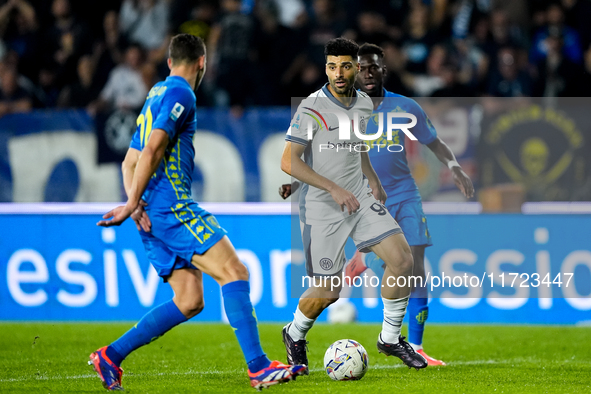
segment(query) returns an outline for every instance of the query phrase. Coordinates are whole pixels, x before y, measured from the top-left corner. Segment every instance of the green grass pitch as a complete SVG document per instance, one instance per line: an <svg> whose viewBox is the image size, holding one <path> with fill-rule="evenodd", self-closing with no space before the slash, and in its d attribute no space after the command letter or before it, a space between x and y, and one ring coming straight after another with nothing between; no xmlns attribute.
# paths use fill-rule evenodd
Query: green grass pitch
<svg viewBox="0 0 591 394"><path fill-rule="evenodd" d="M378 354L375 345L380 326L375 324L327 325L318 323L308 335L311 374L286 384L271 387L268 392L347 393L373 394L384 393L591 393L591 327L542 326L442 325L429 324L425 338L425 347L429 353L448 362L447 367L429 367L422 371L409 370L397 359ZM89 353L111 341L126 331L130 324L82 323L0 323L0 392L44 393L65 392L106 392L87 363ZM187 323L174 329L163 337L133 353L123 364L123 385L128 393L256 392L249 385L244 362L231 328L222 324ZM333 341L343 338L357 339L369 352L370 369L361 381L332 382L321 367L325 350ZM281 324L259 324L263 347L270 357L285 361L285 354L281 338Z"/></svg>

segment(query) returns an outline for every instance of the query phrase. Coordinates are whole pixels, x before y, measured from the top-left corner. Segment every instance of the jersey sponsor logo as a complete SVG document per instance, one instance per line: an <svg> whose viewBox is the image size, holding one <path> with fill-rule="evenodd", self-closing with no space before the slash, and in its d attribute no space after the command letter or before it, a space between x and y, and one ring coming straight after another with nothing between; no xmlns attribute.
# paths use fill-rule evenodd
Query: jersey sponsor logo
<svg viewBox="0 0 591 394"><path fill-rule="evenodd" d="M345 151L353 154L356 153L368 152L370 148L363 142L333 142L329 141L325 144L319 144L319 152L322 152L324 148L324 150L336 150L336 152L340 152Z"/></svg>
<svg viewBox="0 0 591 394"><path fill-rule="evenodd" d="M327 258L322 258L319 263L320 267L325 270L327 271L331 269L333 266L334 265L331 259Z"/></svg>
<svg viewBox="0 0 591 394"><path fill-rule="evenodd" d="M335 126L337 127L329 127L328 129L329 131L333 131L339 128L339 126Z"/></svg>
<svg viewBox="0 0 591 394"><path fill-rule="evenodd" d="M174 106L170 114L170 118L174 121L177 121L180 116L184 110L185 108L184 106L177 102Z"/></svg>

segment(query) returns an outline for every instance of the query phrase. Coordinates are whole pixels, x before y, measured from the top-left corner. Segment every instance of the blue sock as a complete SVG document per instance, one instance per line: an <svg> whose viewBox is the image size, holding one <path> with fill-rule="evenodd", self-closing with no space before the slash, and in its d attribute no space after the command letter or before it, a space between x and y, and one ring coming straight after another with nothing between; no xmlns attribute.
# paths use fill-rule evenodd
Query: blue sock
<svg viewBox="0 0 591 394"><path fill-rule="evenodd" d="M123 360L133 351L138 348L153 341L180 323L185 322L187 319L178 308L172 299L149 311L139 322L122 336L110 345L107 349L107 355L115 364L119 366Z"/></svg>
<svg viewBox="0 0 591 394"><path fill-rule="evenodd" d="M249 293L249 285L248 281L240 280L228 283L222 287L225 311L230 324L234 331L242 350L250 371L256 372L269 366L270 362L263 351L260 342L255 312L250 300Z"/></svg>
<svg viewBox="0 0 591 394"><path fill-rule="evenodd" d="M377 276L381 280L384 274L385 269L384 268L384 261L375 254L376 253L371 252L366 255L365 260L366 266L372 270Z"/></svg>
<svg viewBox="0 0 591 394"><path fill-rule="evenodd" d="M428 295L426 287L418 287L413 290L407 307L407 311L409 318L409 326L408 330L409 334L409 342L416 345L422 345L424 329L425 323L428 317Z"/></svg>

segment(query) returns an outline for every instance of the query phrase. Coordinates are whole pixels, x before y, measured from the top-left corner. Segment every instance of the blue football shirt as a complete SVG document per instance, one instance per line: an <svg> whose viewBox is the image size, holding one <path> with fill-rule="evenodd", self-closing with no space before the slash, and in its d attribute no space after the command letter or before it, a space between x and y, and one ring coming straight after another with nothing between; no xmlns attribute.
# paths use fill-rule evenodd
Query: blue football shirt
<svg viewBox="0 0 591 394"><path fill-rule="evenodd" d="M195 150L193 144L193 139L196 129L196 98L192 88L184 78L177 76L168 76L166 80L158 83L149 91L146 101L137 120L137 128L131 142L130 147L141 151L146 145L153 129L162 129L169 135L169 143L162 161L149 182L142 199L152 206L168 205L180 200L187 200L191 198L191 189Z"/></svg>
<svg viewBox="0 0 591 394"><path fill-rule="evenodd" d="M392 140L387 140L386 133L387 112L402 112L414 114L417 119L417 124L409 130L421 144L429 144L437 138L436 130L423 110L415 100L401 95L390 92L384 89L384 99L377 109L373 113L367 125L367 134L375 134L378 129L378 114L382 111L384 124L383 135L376 140L366 142L371 148L368 153L373 167L377 174L383 186L388 197L388 204L420 196L418 188L411 174L408 164L405 151L397 152L388 151L387 146L397 144L405 146L405 134L400 130L394 130L392 134ZM401 123L408 120L401 118ZM411 144L417 141L410 141Z"/></svg>

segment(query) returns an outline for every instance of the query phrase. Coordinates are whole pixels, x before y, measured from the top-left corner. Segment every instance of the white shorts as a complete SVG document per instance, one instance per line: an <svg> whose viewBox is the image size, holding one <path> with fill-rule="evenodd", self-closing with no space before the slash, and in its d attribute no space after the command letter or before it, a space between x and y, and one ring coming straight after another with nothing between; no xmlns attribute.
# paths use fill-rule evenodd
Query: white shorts
<svg viewBox="0 0 591 394"><path fill-rule="evenodd" d="M300 222L306 262L306 271L308 276L332 276L340 274L346 263L344 249L348 237L352 238L358 250L365 253L370 251L370 247L379 243L390 235L402 233L401 228L385 207L370 193L360 201L360 209L344 220L326 225L311 225Z"/></svg>

